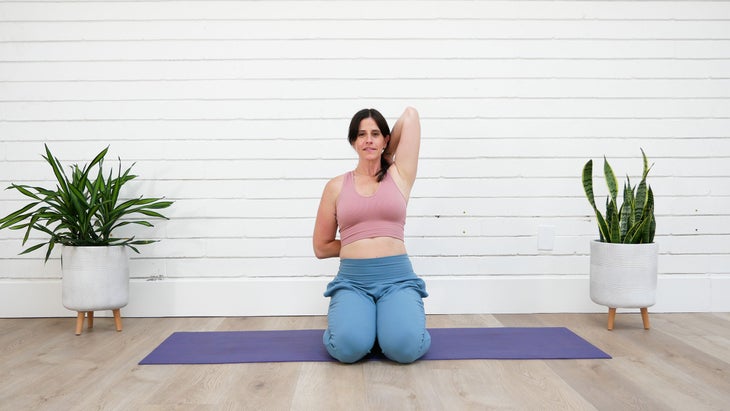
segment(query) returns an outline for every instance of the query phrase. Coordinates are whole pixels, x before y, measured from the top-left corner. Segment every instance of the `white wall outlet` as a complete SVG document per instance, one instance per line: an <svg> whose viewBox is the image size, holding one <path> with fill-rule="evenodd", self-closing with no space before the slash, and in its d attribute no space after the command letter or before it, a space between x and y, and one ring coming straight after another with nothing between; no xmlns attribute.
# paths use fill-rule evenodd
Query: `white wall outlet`
<svg viewBox="0 0 730 411"><path fill-rule="evenodd" d="M538 227L537 246L538 250L543 250L548 251L554 249L555 235L555 227L551 225L541 225Z"/></svg>

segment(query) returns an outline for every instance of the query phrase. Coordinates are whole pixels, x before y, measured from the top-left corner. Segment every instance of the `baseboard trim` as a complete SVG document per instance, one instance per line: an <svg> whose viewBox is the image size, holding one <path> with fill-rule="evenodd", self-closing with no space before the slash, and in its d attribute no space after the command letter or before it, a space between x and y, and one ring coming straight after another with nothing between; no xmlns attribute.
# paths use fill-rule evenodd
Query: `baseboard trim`
<svg viewBox="0 0 730 411"><path fill-rule="evenodd" d="M211 316L265 316L326 315L328 300L321 295L330 278L219 278L215 279L166 279L155 281L136 279L130 282L130 304L121 310L125 317ZM482 277L429 277L425 279L430 296L424 301L428 314L535 313L578 313L603 312L607 309L590 301L588 276L486 276ZM730 275L675 275L659 276L657 303L650 312L730 312ZM64 317L76 315L61 305L61 279L41 280L0 280L0 318L31 317ZM112 314L99 312L99 317Z"/></svg>

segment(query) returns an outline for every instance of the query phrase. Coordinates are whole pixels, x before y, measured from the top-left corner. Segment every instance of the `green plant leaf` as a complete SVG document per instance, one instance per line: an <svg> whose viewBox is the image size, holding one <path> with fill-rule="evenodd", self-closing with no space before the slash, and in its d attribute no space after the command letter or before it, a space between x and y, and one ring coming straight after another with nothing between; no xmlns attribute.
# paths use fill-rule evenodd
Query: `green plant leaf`
<svg viewBox="0 0 730 411"><path fill-rule="evenodd" d="M157 212L152 211L148 210L139 210L138 212L145 215L169 220L169 218Z"/></svg>
<svg viewBox="0 0 730 411"><path fill-rule="evenodd" d="M647 202L646 209L644 213L650 221L649 226L645 229L646 231L644 238L644 242L650 243L653 242L656 227L656 223L654 215L654 208L655 206L653 193L650 186L648 187L647 196Z"/></svg>
<svg viewBox="0 0 730 411"><path fill-rule="evenodd" d="M32 229L37 223L40 218L41 218L42 214L34 214L33 216L32 214L30 221L27 225L27 228L23 238L22 242L23 246L27 241L29 239L30 233Z"/></svg>
<svg viewBox="0 0 730 411"><path fill-rule="evenodd" d="M50 198L54 198L58 196L59 195L57 191L54 191L50 190L40 187L33 187L34 190L43 195L47 198L43 201L47 201Z"/></svg>
<svg viewBox="0 0 730 411"><path fill-rule="evenodd" d="M111 231L117 227L132 224L145 227L152 227L153 223L140 219L124 219L135 213L154 218L168 218L155 211L169 206L173 203L159 198L148 198L140 197L117 205L123 186L138 176L131 174L131 166L124 171L119 158L116 178L113 169L109 169L108 178L105 178L104 159L108 152L109 146L100 151L87 166L72 165L67 173L59 160L52 153L49 147L45 144L45 155L41 155L50 167L56 180L55 189L13 184L7 189L14 189L34 201L0 219L0 229L24 230L23 245L30 239L31 231L38 231L50 237L47 243L38 244L25 250L25 254L47 245L46 262L56 244L87 246L120 245L128 246L137 252L136 245L148 244L153 241L137 240L133 238L113 238Z"/></svg>
<svg viewBox="0 0 730 411"><path fill-rule="evenodd" d="M646 155L642 148L643 168L642 179L637 187L632 187L630 177L626 176L626 183L623 188L623 200L620 207L618 207L618 184L612 169L604 155L604 175L609 191L605 204L606 216L604 220L595 203L592 182L592 160L588 161L583 169L582 176L583 187L587 197L596 214L599 230L600 240L606 242L653 242L654 235L656 228L656 221L654 217L653 194L646 181L650 168Z"/></svg>
<svg viewBox="0 0 730 411"><path fill-rule="evenodd" d="M618 183L615 175L612 169L605 156L604 157L604 176L609 192L612 201L615 207L617 203L618 187Z"/></svg>
<svg viewBox="0 0 730 411"><path fill-rule="evenodd" d="M609 234L606 241L609 242L615 242L619 241L620 235L620 216L616 204L613 199L607 197L606 208L606 219L609 231Z"/></svg>
<svg viewBox="0 0 730 411"><path fill-rule="evenodd" d="M30 210L40 203L38 202L33 202L10 214L0 219L0 229L8 227L26 219L31 213L25 214Z"/></svg>
<svg viewBox="0 0 730 411"><path fill-rule="evenodd" d="M582 182L585 194L590 204L595 208L596 207L593 190L592 177L592 167L593 161L589 160L583 167L582 176Z"/></svg>
<svg viewBox="0 0 730 411"><path fill-rule="evenodd" d="M140 220L137 220L133 221L125 221L117 224L112 227L110 231L113 231L120 227L131 224L140 225L147 227L154 227L154 225L146 221Z"/></svg>
<svg viewBox="0 0 730 411"><path fill-rule="evenodd" d="M649 243L653 242L652 226L655 227L653 210L654 206L653 194L650 194L644 209L642 218L629 232L624 242L633 244L640 243Z"/></svg>
<svg viewBox="0 0 730 411"><path fill-rule="evenodd" d="M598 209L595 202L593 190L592 173L593 160L589 160L583 167L582 176L582 183L585 194L595 213L599 229L599 236L602 242L607 240L605 240L609 235L608 225L603 216Z"/></svg>
<svg viewBox="0 0 730 411"><path fill-rule="evenodd" d="M48 243L48 246L44 261L47 262L53 249L55 244L55 240L54 237L51 237L51 239Z"/></svg>
<svg viewBox="0 0 730 411"><path fill-rule="evenodd" d="M13 188L15 189L24 195L28 197L32 198L36 200L41 200L41 198L34 193L27 189L31 187L23 185L17 185L13 184L8 188Z"/></svg>
<svg viewBox="0 0 730 411"><path fill-rule="evenodd" d="M61 166L59 161L53 156L49 149L47 145L45 145L46 155L42 157L49 163L52 168L54 174L59 184L59 190L62 195L68 192L67 184L68 186L67 178Z"/></svg>
<svg viewBox="0 0 730 411"><path fill-rule="evenodd" d="M40 248L47 244L48 243L39 243L22 251L19 255L22 255L27 254Z"/></svg>
<svg viewBox="0 0 730 411"><path fill-rule="evenodd" d="M644 236L644 231L650 226L651 217L647 217L642 219L639 223L634 225L629 231L623 243L630 244L636 244L641 243Z"/></svg>
<svg viewBox="0 0 730 411"><path fill-rule="evenodd" d="M650 170L653 166L653 163L651 167L648 164L648 160L643 148L640 148L642 155L643 163L643 167L642 178L644 181L647 177Z"/></svg>

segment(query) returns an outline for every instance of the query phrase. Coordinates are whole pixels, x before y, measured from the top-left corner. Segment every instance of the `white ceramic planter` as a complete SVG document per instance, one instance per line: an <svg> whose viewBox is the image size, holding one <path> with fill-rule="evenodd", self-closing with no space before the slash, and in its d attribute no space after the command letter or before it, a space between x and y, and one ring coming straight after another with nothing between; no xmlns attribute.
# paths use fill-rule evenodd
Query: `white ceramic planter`
<svg viewBox="0 0 730 411"><path fill-rule="evenodd" d="M123 246L101 247L75 247L63 246L61 263L62 271L62 304L70 310L82 312L119 309L127 305L129 294L129 258L127 248Z"/></svg>
<svg viewBox="0 0 730 411"><path fill-rule="evenodd" d="M656 243L644 244L624 244L606 243L595 240L590 243L590 297L595 303L614 308L643 308L653 306L656 300L658 247Z"/></svg>

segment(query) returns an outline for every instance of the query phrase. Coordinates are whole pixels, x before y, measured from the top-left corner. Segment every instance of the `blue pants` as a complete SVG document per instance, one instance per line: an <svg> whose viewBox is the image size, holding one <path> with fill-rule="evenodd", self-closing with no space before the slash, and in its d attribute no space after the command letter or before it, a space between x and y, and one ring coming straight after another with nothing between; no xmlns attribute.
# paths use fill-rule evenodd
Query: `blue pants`
<svg viewBox="0 0 730 411"><path fill-rule="evenodd" d="M424 308L422 298L426 297L425 284L414 272L407 254L367 259L341 259L339 271L334 280L328 284L324 295L331 298L328 314L328 327L323 336L323 341L330 355L341 362L348 363L356 362L369 353L374 346L376 339L384 355L394 361L401 363L410 363L421 357L430 348L431 338L426 328Z"/></svg>

